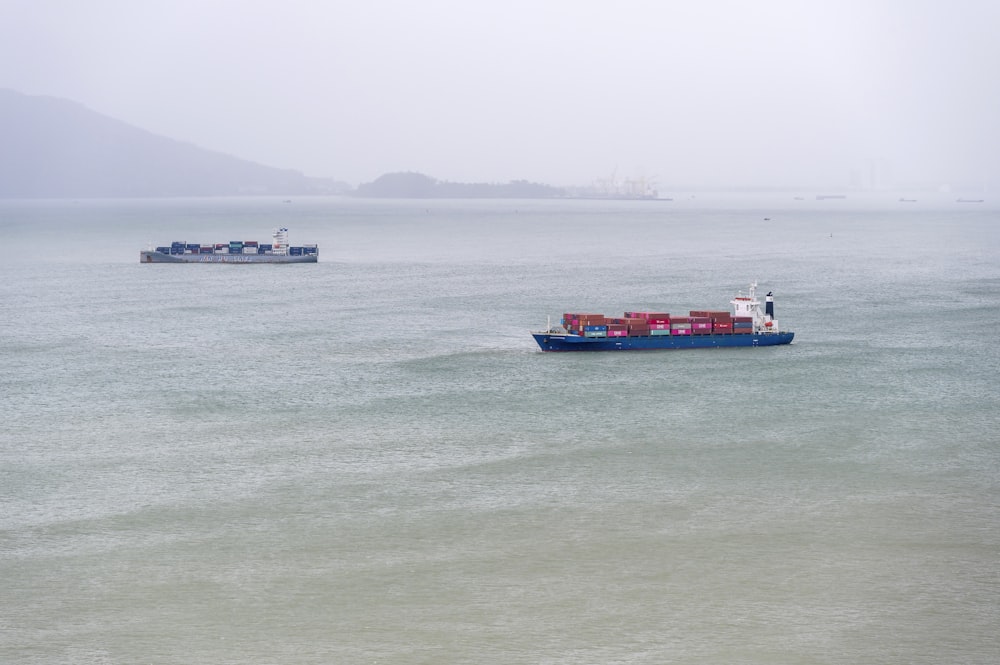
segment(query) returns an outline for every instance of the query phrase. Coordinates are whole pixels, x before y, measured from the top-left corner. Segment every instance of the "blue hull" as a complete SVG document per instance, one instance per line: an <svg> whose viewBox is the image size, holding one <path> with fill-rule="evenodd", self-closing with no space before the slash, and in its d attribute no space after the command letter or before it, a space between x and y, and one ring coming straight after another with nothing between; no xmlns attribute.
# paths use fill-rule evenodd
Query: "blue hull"
<svg viewBox="0 0 1000 665"><path fill-rule="evenodd" d="M681 349L735 347L752 347L782 345L791 343L794 336L794 332L777 332L754 334L721 334L677 336L673 335L622 337L586 337L575 335L544 333L531 333L543 351L609 351L632 350Z"/></svg>

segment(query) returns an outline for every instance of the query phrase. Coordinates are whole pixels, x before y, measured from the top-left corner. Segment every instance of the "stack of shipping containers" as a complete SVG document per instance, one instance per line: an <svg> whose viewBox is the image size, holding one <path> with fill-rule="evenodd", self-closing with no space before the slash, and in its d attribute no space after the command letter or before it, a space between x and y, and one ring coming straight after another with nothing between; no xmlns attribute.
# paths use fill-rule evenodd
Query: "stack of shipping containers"
<svg viewBox="0 0 1000 665"><path fill-rule="evenodd" d="M751 334L753 331L753 321L752 317L733 317L733 328L732 332L735 334Z"/></svg>
<svg viewBox="0 0 1000 665"><path fill-rule="evenodd" d="M689 317L683 316L676 316L671 318L670 323L670 334L676 336L688 336L692 334L692 324Z"/></svg>
<svg viewBox="0 0 1000 665"><path fill-rule="evenodd" d="M186 254L267 254L272 252L273 248L272 244L263 244L256 241L231 241L227 243L220 243L204 245L175 241L168 247L164 246L155 248L158 252L177 255ZM292 255L304 255L317 254L318 250L317 245L313 244L299 247L290 247L288 252Z"/></svg>
<svg viewBox="0 0 1000 665"><path fill-rule="evenodd" d="M586 313L564 313L561 324L569 332L588 337L658 336L665 335L751 334L753 330L752 317L735 317L727 311L703 310L691 310L688 316L675 316L662 312L647 312L627 311L621 318L607 317L602 314Z"/></svg>
<svg viewBox="0 0 1000 665"><path fill-rule="evenodd" d="M689 315L707 323L708 331L718 334L728 334L733 332L733 319L732 314L727 311L701 310L692 310Z"/></svg>

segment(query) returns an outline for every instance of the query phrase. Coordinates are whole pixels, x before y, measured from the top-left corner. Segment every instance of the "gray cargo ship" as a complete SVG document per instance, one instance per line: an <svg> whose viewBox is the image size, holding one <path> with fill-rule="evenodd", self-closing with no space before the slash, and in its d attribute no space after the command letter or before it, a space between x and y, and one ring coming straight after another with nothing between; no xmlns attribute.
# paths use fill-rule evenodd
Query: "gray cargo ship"
<svg viewBox="0 0 1000 665"><path fill-rule="evenodd" d="M291 246L288 242L288 228L274 229L271 243L266 244L255 241L235 241L206 245L175 241L169 246L163 246L140 251L140 263L235 263L239 264L256 263L318 263L318 245Z"/></svg>

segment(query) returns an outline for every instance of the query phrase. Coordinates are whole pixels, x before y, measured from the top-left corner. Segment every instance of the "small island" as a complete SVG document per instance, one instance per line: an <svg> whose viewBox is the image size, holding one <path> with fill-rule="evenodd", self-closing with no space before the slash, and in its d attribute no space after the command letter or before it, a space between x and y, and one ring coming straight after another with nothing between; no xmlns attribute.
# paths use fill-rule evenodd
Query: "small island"
<svg viewBox="0 0 1000 665"><path fill-rule="evenodd" d="M660 198L652 182L646 179L630 180L618 183L613 180L600 181L591 186L577 187L560 187L523 180L514 180L507 183L463 183L444 181L416 172L396 172L383 175L372 182L361 184L350 194L357 197L374 198L410 198L465 199L482 198L505 199L592 199L615 200L652 200L669 201L673 199Z"/></svg>
<svg viewBox="0 0 1000 665"><path fill-rule="evenodd" d="M564 198L567 193L561 188L520 179L503 184L483 183L461 183L442 181L420 173L410 172L384 174L372 182L359 185L354 193L357 197L378 198Z"/></svg>

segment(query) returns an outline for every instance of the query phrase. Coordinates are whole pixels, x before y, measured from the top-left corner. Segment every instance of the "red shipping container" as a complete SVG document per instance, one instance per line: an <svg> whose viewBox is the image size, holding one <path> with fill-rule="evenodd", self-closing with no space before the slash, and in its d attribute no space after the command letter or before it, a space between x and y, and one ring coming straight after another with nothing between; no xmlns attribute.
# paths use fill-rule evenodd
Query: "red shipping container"
<svg viewBox="0 0 1000 665"><path fill-rule="evenodd" d="M686 329L671 329L671 335L690 335L692 331L688 328Z"/></svg>

